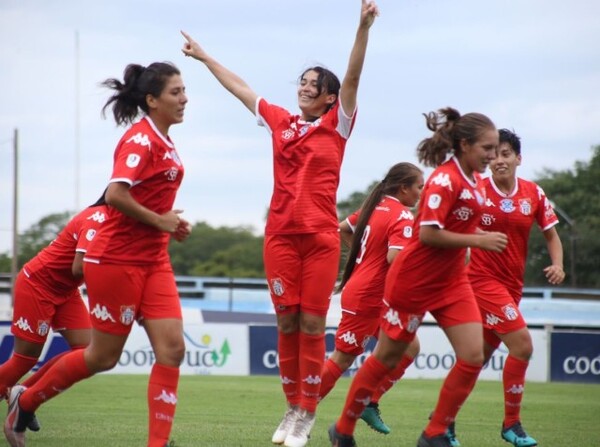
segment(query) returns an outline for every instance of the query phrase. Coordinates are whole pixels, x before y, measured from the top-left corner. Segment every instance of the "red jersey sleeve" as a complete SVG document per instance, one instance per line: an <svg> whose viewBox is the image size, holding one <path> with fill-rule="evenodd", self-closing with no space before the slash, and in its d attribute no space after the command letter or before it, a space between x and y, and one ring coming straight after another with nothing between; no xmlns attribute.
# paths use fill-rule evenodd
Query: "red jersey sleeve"
<svg viewBox="0 0 600 447"><path fill-rule="evenodd" d="M412 237L414 220L413 214L405 207L400 213L396 221L391 224L388 231L388 249L396 249L400 250L404 249Z"/></svg>
<svg viewBox="0 0 600 447"><path fill-rule="evenodd" d="M543 190L540 186L536 185L538 194L539 204L537 212L536 219L537 223L542 231L547 231L558 223L558 218L555 213L550 200L546 196Z"/></svg>
<svg viewBox="0 0 600 447"><path fill-rule="evenodd" d="M110 182L124 182L132 186L142 179L145 168L152 160L151 143L149 137L141 132L131 135L126 134L119 144L115 153L113 171Z"/></svg>

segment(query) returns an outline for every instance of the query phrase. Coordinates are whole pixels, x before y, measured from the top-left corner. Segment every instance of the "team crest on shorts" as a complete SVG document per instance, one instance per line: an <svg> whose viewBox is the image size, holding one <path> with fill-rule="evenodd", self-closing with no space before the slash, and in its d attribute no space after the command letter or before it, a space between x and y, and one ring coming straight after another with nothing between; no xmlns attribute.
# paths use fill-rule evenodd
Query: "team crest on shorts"
<svg viewBox="0 0 600 447"><path fill-rule="evenodd" d="M407 324L406 329L409 333L413 333L417 330L420 325L421 320L419 315L409 315Z"/></svg>
<svg viewBox="0 0 600 447"><path fill-rule="evenodd" d="M135 318L135 306L121 306L120 311L120 322L125 325L131 325L133 322Z"/></svg>
<svg viewBox="0 0 600 447"><path fill-rule="evenodd" d="M519 314L516 308L511 304L506 305L501 308L505 315L508 320L513 321L517 319Z"/></svg>
<svg viewBox="0 0 600 447"><path fill-rule="evenodd" d="M279 278L275 278L271 280L271 290L274 295L278 296L282 296L284 293L284 289L282 280Z"/></svg>
<svg viewBox="0 0 600 447"><path fill-rule="evenodd" d="M45 320L39 320L38 323L37 334L40 336L44 337L48 334L50 327L49 322Z"/></svg>

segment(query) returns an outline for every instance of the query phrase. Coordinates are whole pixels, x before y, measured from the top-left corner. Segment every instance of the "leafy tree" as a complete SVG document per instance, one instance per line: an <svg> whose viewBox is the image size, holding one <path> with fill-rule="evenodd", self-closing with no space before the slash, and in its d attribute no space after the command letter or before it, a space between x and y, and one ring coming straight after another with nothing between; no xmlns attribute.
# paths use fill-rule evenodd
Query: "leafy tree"
<svg viewBox="0 0 600 447"><path fill-rule="evenodd" d="M175 274L182 275L232 277L264 277L264 268L262 258L262 244L263 238L254 235L250 227L224 227L214 228L204 222L198 222L193 227L191 236L183 243L171 242L169 250Z"/></svg>
<svg viewBox="0 0 600 447"><path fill-rule="evenodd" d="M68 211L63 211L65 212L52 214L44 217L38 222L32 226L19 236L19 245L18 266L20 268L53 240L67 223L73 214Z"/></svg>
<svg viewBox="0 0 600 447"><path fill-rule="evenodd" d="M575 287L600 288L600 277L597 270L600 265L600 241L598 234L600 223L600 145L592 148L593 155L590 162L577 162L573 169L561 171L545 170L540 178L536 180L554 204L561 223L556 227L564 247L564 261L566 274L565 285ZM541 269L550 264L544 240L539 231L530 238L526 277L526 285L548 286Z"/></svg>

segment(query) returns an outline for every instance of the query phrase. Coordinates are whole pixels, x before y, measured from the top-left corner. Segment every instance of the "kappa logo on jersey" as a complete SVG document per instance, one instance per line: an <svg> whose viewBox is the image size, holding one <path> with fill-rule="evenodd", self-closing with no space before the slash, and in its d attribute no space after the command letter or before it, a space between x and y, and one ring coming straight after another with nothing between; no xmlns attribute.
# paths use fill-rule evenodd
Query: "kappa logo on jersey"
<svg viewBox="0 0 600 447"><path fill-rule="evenodd" d="M177 397L174 393L165 391L164 388L161 392L161 394L156 397L154 397L154 400L157 400L162 401L168 404L175 405L177 404Z"/></svg>
<svg viewBox="0 0 600 447"><path fill-rule="evenodd" d="M505 321L495 315L491 314L487 313L489 314L486 314L486 324L488 324L490 326L494 326L500 323L504 322Z"/></svg>
<svg viewBox="0 0 600 447"><path fill-rule="evenodd" d="M403 210L398 219L399 220L405 219L406 220L414 220L414 217L412 213L408 211L404 210Z"/></svg>
<svg viewBox="0 0 600 447"><path fill-rule="evenodd" d="M26 319L22 317L21 317L13 324L23 331L26 331L32 333L34 332Z"/></svg>
<svg viewBox="0 0 600 447"><path fill-rule="evenodd" d="M440 173L437 175L432 180L431 178L431 183L435 184L436 185L449 188L450 191L452 191L452 185L448 174L444 173Z"/></svg>
<svg viewBox="0 0 600 447"><path fill-rule="evenodd" d="M103 223L106 219L106 215L103 213L99 211L95 211L93 214L87 217L87 220L92 220L99 223Z"/></svg>
<svg viewBox="0 0 600 447"><path fill-rule="evenodd" d="M515 207L512 199L502 199L500 202L500 208L503 212L508 213L512 213L515 209Z"/></svg>
<svg viewBox="0 0 600 447"><path fill-rule="evenodd" d="M48 333L50 329L50 325L48 321L44 320L39 320L38 323L38 327L37 332L39 336L45 337Z"/></svg>
<svg viewBox="0 0 600 447"><path fill-rule="evenodd" d="M470 200L474 199L474 197L470 190L465 188L461 191L459 198L461 200Z"/></svg>
<svg viewBox="0 0 600 447"><path fill-rule="evenodd" d="M173 160L179 167L182 164L180 159L176 151L174 149L170 151L166 151L164 155L163 156L163 161L168 159Z"/></svg>
<svg viewBox="0 0 600 447"><path fill-rule="evenodd" d="M127 325L131 325L133 322L135 318L135 306L121 306L120 311L120 317L119 319L122 324Z"/></svg>
<svg viewBox="0 0 600 447"><path fill-rule="evenodd" d="M467 207L461 207L453 211L453 213L458 220L465 221L469 220L472 215L474 214L472 209L471 209Z"/></svg>
<svg viewBox="0 0 600 447"><path fill-rule="evenodd" d="M355 334L350 331L348 331L338 337L338 339L340 339L346 343L346 344L353 345L357 347L358 347L358 345Z"/></svg>
<svg viewBox="0 0 600 447"><path fill-rule="evenodd" d="M96 230L94 229L88 229L88 231L86 233L86 240L91 241L92 241L96 234Z"/></svg>
<svg viewBox="0 0 600 447"><path fill-rule="evenodd" d="M519 199L519 207L520 211L522 214L527 216L531 214L532 210L532 206L531 201L529 198L522 198L524 199Z"/></svg>
<svg viewBox="0 0 600 447"><path fill-rule="evenodd" d="M485 206L488 207L495 207L495 205L491 199L489 198L487 198L485 202Z"/></svg>
<svg viewBox="0 0 600 447"><path fill-rule="evenodd" d="M519 315L518 311L512 304L508 304L502 307L502 312L503 310L504 314L509 321L513 321L517 319Z"/></svg>
<svg viewBox="0 0 600 447"><path fill-rule="evenodd" d="M429 196L427 204L430 209L438 209L441 204L442 200L440 195L436 194L431 194L433 195Z"/></svg>
<svg viewBox="0 0 600 447"><path fill-rule="evenodd" d="M132 153L128 155L125 163L127 167L132 168L134 168L138 166L141 159L141 158L138 154Z"/></svg>
<svg viewBox="0 0 600 447"><path fill-rule="evenodd" d="M114 323L116 321L108 311L106 307L107 306L101 306L97 303L94 309L89 313L98 319L102 321L106 321L109 320Z"/></svg>
<svg viewBox="0 0 600 447"><path fill-rule="evenodd" d="M151 145L149 137L145 134L138 132L138 133L129 138L125 143L129 143L132 142L141 146L145 146L149 149L151 149Z"/></svg>
<svg viewBox="0 0 600 447"><path fill-rule="evenodd" d="M484 213L481 217L481 224L485 226L490 226L495 222L495 218L492 214Z"/></svg>
<svg viewBox="0 0 600 447"><path fill-rule="evenodd" d="M390 210L390 208L386 206L378 206L374 209L377 211L389 212Z"/></svg>
<svg viewBox="0 0 600 447"><path fill-rule="evenodd" d="M284 289L282 280L279 278L275 278L271 280L270 288L272 293L277 296L282 296L284 293Z"/></svg>
<svg viewBox="0 0 600 447"><path fill-rule="evenodd" d="M403 230L403 237L406 238L411 238L412 236L412 227L410 226L405 226Z"/></svg>

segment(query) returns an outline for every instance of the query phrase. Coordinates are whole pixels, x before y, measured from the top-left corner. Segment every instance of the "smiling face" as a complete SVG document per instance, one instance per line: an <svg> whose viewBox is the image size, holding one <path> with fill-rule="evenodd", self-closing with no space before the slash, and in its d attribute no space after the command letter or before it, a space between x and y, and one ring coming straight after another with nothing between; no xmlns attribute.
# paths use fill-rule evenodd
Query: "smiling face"
<svg viewBox="0 0 600 447"><path fill-rule="evenodd" d="M183 121L185 107L188 100L185 90L185 86L180 75L173 75L167 78L163 89L158 97L147 95L146 99L149 109L149 115L152 120L165 135L170 125L180 123Z"/></svg>
<svg viewBox="0 0 600 447"><path fill-rule="evenodd" d="M323 115L334 102L337 98L337 95L327 93L326 88L321 87L323 91L319 92L318 80L319 74L313 70L309 70L302 75L299 83L297 92L298 96L298 104L302 114L302 119L306 121L313 121Z"/></svg>
<svg viewBox="0 0 600 447"><path fill-rule="evenodd" d="M461 140L461 151L458 157L462 168L465 173L470 176L474 171L481 173L485 172L487 167L496 157L496 152L499 140L498 131L494 128L489 128L483 132L475 142L470 143L465 140Z"/></svg>
<svg viewBox="0 0 600 447"><path fill-rule="evenodd" d="M508 182L515 178L517 168L521 163L521 155L517 155L510 144L507 142L502 142L498 147L497 156L491 161L490 166L493 178L496 183L501 183Z"/></svg>

